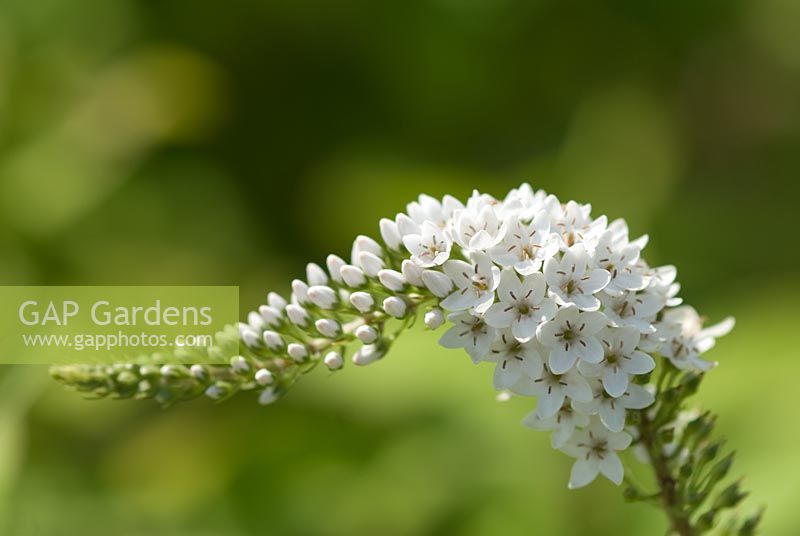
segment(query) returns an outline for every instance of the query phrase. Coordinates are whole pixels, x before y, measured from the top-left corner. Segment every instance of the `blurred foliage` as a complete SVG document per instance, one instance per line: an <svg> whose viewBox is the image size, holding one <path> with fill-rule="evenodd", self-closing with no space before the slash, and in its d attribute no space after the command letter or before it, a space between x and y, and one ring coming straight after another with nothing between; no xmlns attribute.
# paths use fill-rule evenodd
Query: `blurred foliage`
<svg viewBox="0 0 800 536"><path fill-rule="evenodd" d="M560 2L556 0L436 0L427 2L297 1L83 0L4 0L0 5L0 276L5 284L240 284L243 308L256 306L269 288L284 289L307 261L346 251L354 234L377 231L377 218L397 212L418 193L467 195L474 186L499 196L525 179L560 196L593 202L597 211L628 218L634 233L650 232L649 261L677 264L686 299L714 318L735 313L738 328L714 350L720 365L697 398L721 415L719 426L734 447L754 500L768 505L765 534L792 534L800 523L793 501L800 489L800 458L794 446L798 423L790 396L800 368L793 336L798 314L800 252L791 245L800 183L800 8L790 0ZM38 366L0 370L0 533L12 535L97 535L406 534L652 533L663 531L663 520L646 506L624 505L620 492L604 481L576 493L565 490L570 460L548 448L547 437L519 427L527 402L495 403L486 369L472 367L465 356L435 348L436 334L416 332L401 340L391 357L368 369L313 375L282 402L265 410L246 397L218 407L205 400L165 411L146 404L89 402L49 384Z"/></svg>

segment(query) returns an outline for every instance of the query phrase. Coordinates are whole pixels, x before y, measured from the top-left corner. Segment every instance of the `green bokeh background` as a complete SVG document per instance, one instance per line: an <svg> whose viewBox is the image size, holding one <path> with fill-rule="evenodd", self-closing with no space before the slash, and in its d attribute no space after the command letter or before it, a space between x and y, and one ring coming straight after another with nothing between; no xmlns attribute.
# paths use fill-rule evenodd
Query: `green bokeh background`
<svg viewBox="0 0 800 536"><path fill-rule="evenodd" d="M630 1L597 2L457 0L379 2L310 0L199 2L195 0L3 0L0 4L0 281L5 284L240 284L243 314L329 252L346 253L356 233L377 234L377 219L395 214L419 193L468 195L473 187L498 195L526 180L563 198L592 202L597 213L627 217L634 234L649 233L648 261L677 264L685 299L714 320L734 313L738 326L712 353L721 365L710 375L697 401L721 414L719 427L739 453L737 467L753 494L744 511L766 504L765 535L800 533L800 455L797 448L798 298L797 198L800 188L800 3L789 0ZM201 400L164 411L150 403L87 401L52 384L41 367L3 367L0 371L0 535L327 535L662 534L661 514L645 505L625 505L618 490L603 480L582 491L566 491L570 459L550 449L547 436L518 425L531 401L495 402L488 368L471 366L467 355L435 347L436 334L414 331L400 341L391 356L370 368L313 374L279 404L262 409L247 395L220 406Z"/></svg>

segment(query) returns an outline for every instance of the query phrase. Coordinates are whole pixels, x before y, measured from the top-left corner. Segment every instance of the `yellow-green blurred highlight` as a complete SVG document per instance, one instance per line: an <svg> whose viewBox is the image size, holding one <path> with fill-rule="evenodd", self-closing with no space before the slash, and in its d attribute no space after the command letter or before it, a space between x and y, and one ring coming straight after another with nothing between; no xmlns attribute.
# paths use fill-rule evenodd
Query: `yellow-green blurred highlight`
<svg viewBox="0 0 800 536"><path fill-rule="evenodd" d="M800 171L800 50L795 33L798 14L791 2L763 1L582 4L513 1L351 2L294 1L213 3L184 0L89 2L6 0L0 7L0 277L3 284L240 284L243 313L262 302L268 289L285 290L307 261L322 261L328 252L346 254L356 233L377 234L378 218L393 215L420 192L466 197L474 187L499 196L525 179L564 198L592 202L596 212L628 219L634 233L650 233L649 262L677 264L685 298L714 321L733 313L739 324L709 356L721 363L706 379L696 403L720 414L719 429L738 452L735 473L745 475L745 513L766 504L764 534L794 534L800 524L794 503L800 488L794 391L800 369L795 339L800 283L794 235ZM277 405L263 409L248 395L218 406L204 399L164 411L148 403L87 401L50 383L45 369L33 366L0 368L0 535L58 535L449 534L660 534L666 529L660 513L648 506L623 504L621 491L603 480L579 492L565 489L571 459L549 448L548 437L519 425L531 401L495 402L488 368L473 366L465 354L441 350L420 326L400 340L388 358L366 369L349 368L332 376L318 369ZM648 485L648 470L632 461L634 479Z"/></svg>

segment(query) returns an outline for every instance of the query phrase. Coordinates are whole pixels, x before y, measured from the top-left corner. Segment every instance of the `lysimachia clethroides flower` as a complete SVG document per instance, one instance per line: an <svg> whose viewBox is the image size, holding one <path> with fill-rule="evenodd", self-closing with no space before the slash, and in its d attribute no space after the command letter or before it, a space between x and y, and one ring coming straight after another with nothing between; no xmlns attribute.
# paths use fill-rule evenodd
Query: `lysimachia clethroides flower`
<svg viewBox="0 0 800 536"><path fill-rule="evenodd" d="M692 308L681 304L674 266L651 267L642 256L648 237L630 239L626 222L592 215L590 205L560 199L524 184L500 199L476 191L464 203L448 195L441 200L425 195L407 206L407 212L380 221L381 242L366 236L357 237L348 260L331 254L323 265L309 264L305 280L295 280L288 300L271 292L267 304L252 312L238 330L241 354L224 373L211 374L211 368L192 369L191 378L208 382L198 391L220 400L239 390L256 390L265 405L281 397L301 373L321 362L331 371L342 369L348 357L356 365L374 364L384 358L396 336L420 315L429 329L441 329L440 345L466 351L474 364L490 363L495 390L531 399L531 413L523 420L526 426L552 433L551 445L576 459L569 482L571 489L587 485L600 474L619 485L624 476L619 456L637 436L635 415L655 403L649 376L661 356L683 371L706 372L715 364L700 357L734 326L731 318L709 328ZM131 388L165 397L152 376Z"/></svg>

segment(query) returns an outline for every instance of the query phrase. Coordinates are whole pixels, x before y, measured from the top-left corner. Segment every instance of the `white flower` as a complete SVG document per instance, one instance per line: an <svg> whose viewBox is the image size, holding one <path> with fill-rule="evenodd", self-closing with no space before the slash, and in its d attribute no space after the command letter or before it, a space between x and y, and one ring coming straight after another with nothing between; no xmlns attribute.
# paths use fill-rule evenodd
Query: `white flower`
<svg viewBox="0 0 800 536"><path fill-rule="evenodd" d="M600 301L594 295L608 284L611 275L606 271L598 268L588 269L590 259L582 244L575 244L566 251L560 260L555 257L549 258L545 264L544 272L550 291L561 305L573 304L580 309L587 311L597 311L600 306Z"/></svg>
<svg viewBox="0 0 800 536"><path fill-rule="evenodd" d="M412 254L411 259L413 262L422 267L429 267L441 265L449 258L452 244L450 240L440 228L430 221L424 221L421 226L420 234L408 234L403 237L403 243L408 251Z"/></svg>
<svg viewBox="0 0 800 536"><path fill-rule="evenodd" d="M666 312L663 317L663 323L680 326L680 331L665 341L661 351L676 367L686 370L706 371L714 367L716 363L703 360L700 355L712 348L716 344L716 339L727 334L733 329L735 322L733 318L729 317L717 324L704 329L702 326L703 320L691 306L682 306Z"/></svg>
<svg viewBox="0 0 800 536"><path fill-rule="evenodd" d="M611 432L604 427L598 421L594 420L587 428L575 431L569 441L561 447L562 451L577 459L572 468L568 488L573 489L582 487L592 482L600 472L614 483L618 485L622 482L624 474L623 466L616 452L627 448L631 442L631 436L624 432Z"/></svg>
<svg viewBox="0 0 800 536"><path fill-rule="evenodd" d="M589 403L578 401L574 402L575 408L586 414L598 414L603 425L613 432L619 432L625 427L626 409L643 409L651 405L654 401L654 395L641 386L631 383L620 397L611 397L606 393L600 380L596 380L592 383L593 393L593 398Z"/></svg>
<svg viewBox="0 0 800 536"><path fill-rule="evenodd" d="M470 208L458 211L454 216L453 231L454 238L466 251L484 251L499 243L504 237L506 230L506 225L498 217L492 205L485 205L476 211Z"/></svg>
<svg viewBox="0 0 800 536"><path fill-rule="evenodd" d="M602 313L594 312L583 312L574 307L565 307L560 309L555 318L541 325L538 331L537 336L543 345L550 348L549 364L554 373L559 374L571 369L578 359L591 363L599 363L603 358L604 352L601 344L595 335L607 324L606 318Z"/></svg>
<svg viewBox="0 0 800 536"><path fill-rule="evenodd" d="M439 344L448 349L464 348L471 358L476 365L489 352L490 346L494 339L496 331L488 325L482 317L474 315L468 312L451 313L447 319L454 324L439 340Z"/></svg>
<svg viewBox="0 0 800 536"><path fill-rule="evenodd" d="M591 204L582 205L570 200L566 205L560 205L554 196L550 196L546 201L552 216L554 223L551 229L559 234L561 243L561 249L566 250L578 243L582 242L592 246L606 228L607 224L607 216L601 216L593 221L591 217Z"/></svg>
<svg viewBox="0 0 800 536"><path fill-rule="evenodd" d="M472 264L457 260L449 260L443 266L445 273L455 284L457 289L441 302L441 306L447 310L456 311L474 308L478 312L483 313L490 307L494 300L494 292L499 285L500 277L500 269L493 264L487 255L480 253L472 253L471 258Z"/></svg>
<svg viewBox="0 0 800 536"><path fill-rule="evenodd" d="M579 369L584 376L601 378L603 386L608 394L613 397L620 397L626 390L629 383L629 376L645 374L655 369L655 363L651 356L637 349L640 339L640 333L635 328L629 327L622 328L607 328L598 333L597 337L603 346L604 356L603 360L597 364L591 364L581 361L578 365Z"/></svg>
<svg viewBox="0 0 800 536"><path fill-rule="evenodd" d="M600 236L592 257L594 265L607 271L610 275L610 281L603 291L608 294L619 295L626 291L634 290L635 291L644 289L648 283L643 270L637 263L639 259L640 250L637 246L627 243L627 239L622 242L615 242L613 230L608 230Z"/></svg>
<svg viewBox="0 0 800 536"><path fill-rule="evenodd" d="M511 328L514 337L521 339L533 338L540 323L553 317L556 312L556 306L553 300L545 297L546 291L546 285L544 277L540 272L525 276L522 283L513 269L506 269L501 273L500 282L497 289L498 302L491 305L485 314L486 322L494 328Z"/></svg>
<svg viewBox="0 0 800 536"><path fill-rule="evenodd" d="M646 293L625 292L619 296L601 295L600 299L603 306L603 311L612 326L616 327L629 326L636 328L643 334L652 333L655 329L652 324L658 312L662 307L661 302L656 296Z"/></svg>
<svg viewBox="0 0 800 536"><path fill-rule="evenodd" d="M541 376L534 379L523 377L510 389L517 394L538 397L537 410L542 418L547 418L556 414L563 405L567 397L575 401L588 402L592 400L593 393L589 383L575 370L571 370L563 374L555 374L544 364Z"/></svg>
<svg viewBox="0 0 800 536"><path fill-rule="evenodd" d="M494 261L504 267L512 267L522 275L528 275L538 271L544 262L559 251L559 243L556 236L550 233L550 226L549 215L543 211L537 214L533 221L527 223L514 216L508 224L508 230L502 242L487 251Z"/></svg>
<svg viewBox="0 0 800 536"><path fill-rule="evenodd" d="M584 428L590 423L590 417L581 413L576 411L573 406L572 401L565 399L561 407L556 414L545 418L542 417L538 408L527 415L522 421L524 425L536 430L552 431L551 442L553 448L558 448L564 445L572 435L576 428Z"/></svg>
<svg viewBox="0 0 800 536"><path fill-rule="evenodd" d="M496 363L493 379L494 388L498 390L510 388L523 376L533 379L539 378L542 374L543 366L542 359L537 349L538 344L536 340L524 342L517 341L509 329L499 332L499 337L494 341L489 352L483 360Z"/></svg>
<svg viewBox="0 0 800 536"><path fill-rule="evenodd" d="M465 207L458 199L446 194L441 202L428 195L423 194L419 196L418 201L407 204L407 211L411 219L419 225L426 221L431 221L438 226L442 228L446 227L452 216L455 211Z"/></svg>

